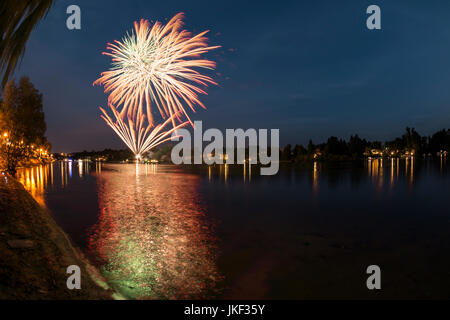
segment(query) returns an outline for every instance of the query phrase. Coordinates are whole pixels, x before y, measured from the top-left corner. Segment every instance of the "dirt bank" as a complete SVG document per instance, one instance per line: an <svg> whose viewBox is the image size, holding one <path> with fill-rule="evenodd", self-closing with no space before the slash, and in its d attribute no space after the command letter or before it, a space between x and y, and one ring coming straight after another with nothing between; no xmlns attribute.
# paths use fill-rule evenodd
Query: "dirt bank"
<svg viewBox="0 0 450 320"><path fill-rule="evenodd" d="M74 247L67 236L59 227L48 212L38 204L24 188L21 184L11 177L0 174L0 299L105 299L120 298L110 290L95 268L91 266L83 256L80 250ZM78 265L81 270L81 290L69 290L65 284L69 275L65 271L69 265Z"/></svg>

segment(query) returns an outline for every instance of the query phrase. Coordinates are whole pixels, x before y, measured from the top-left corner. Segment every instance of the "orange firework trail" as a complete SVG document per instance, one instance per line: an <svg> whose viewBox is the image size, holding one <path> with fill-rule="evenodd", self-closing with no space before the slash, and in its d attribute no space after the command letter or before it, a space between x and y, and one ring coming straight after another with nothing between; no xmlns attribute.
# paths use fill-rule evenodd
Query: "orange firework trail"
<svg viewBox="0 0 450 320"><path fill-rule="evenodd" d="M207 94L201 87L205 87L209 84L216 84L211 77L202 74L194 68L215 69L215 62L200 58L203 54L220 46L207 46L205 35L208 31L192 36L190 32L181 29L183 24L183 13L178 13L166 25L156 22L152 27L146 19L134 23L134 30L120 41L108 44L107 51L102 54L112 57L112 69L102 73L100 78L93 83L105 86L105 92L110 93L108 101L110 105L122 106L121 111L117 110L122 120L125 115L134 121L146 112L148 123L153 124L153 118L151 113L153 104L156 105L162 117L171 119L174 128L175 126L175 119L180 120L183 115L192 123L187 113L190 108L194 113L196 105L206 108L199 99L199 94Z"/></svg>
<svg viewBox="0 0 450 320"><path fill-rule="evenodd" d="M113 105L109 105L115 117L115 121L111 118L103 108L100 108L103 113L102 117L107 123L118 135L122 140L132 151L138 160L140 159L143 154L149 151L153 148L167 141L171 140L171 134L182 127L189 123L185 122L174 127L169 130L164 131L164 129L167 125L177 115L174 115L166 120L165 122L154 127L145 120L145 116L143 115L135 120L128 117L124 120L120 114Z"/></svg>

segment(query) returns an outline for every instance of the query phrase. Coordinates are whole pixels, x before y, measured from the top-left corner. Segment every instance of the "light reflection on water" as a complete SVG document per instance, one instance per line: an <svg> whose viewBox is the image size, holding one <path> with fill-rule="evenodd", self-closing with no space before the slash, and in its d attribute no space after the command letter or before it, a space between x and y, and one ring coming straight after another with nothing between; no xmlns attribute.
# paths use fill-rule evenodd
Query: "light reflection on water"
<svg viewBox="0 0 450 320"><path fill-rule="evenodd" d="M214 296L218 294L217 284L221 279L215 264L215 245L211 230L214 226L208 224L204 218L204 211L196 190L199 177L194 175L172 173L158 174L158 165L152 164L108 164L106 170L101 162L79 161L56 162L45 166L19 169L17 178L40 204L45 206L44 196L46 190L54 187L65 188L73 177L73 170L82 179L89 175L91 168L96 170L91 172L96 177L99 213L97 222L88 232L88 252L113 287L129 298L152 299L195 299Z"/></svg>
<svg viewBox="0 0 450 320"><path fill-rule="evenodd" d="M56 184L63 189L69 182L73 174L73 170L76 170L78 178L82 178L91 173L91 168L96 174L100 174L104 165L100 162L94 162L80 160L76 161L67 161L55 162L50 164L24 168L20 168L17 174L17 178L39 203L45 205L43 196L46 189ZM405 178L410 186L414 184L415 166L416 159L412 158L398 159L400 158L392 158L390 159L370 159L364 162L364 167L374 186L379 189L383 187L386 183L392 188L400 178ZM207 173L210 182L220 182L227 183L230 175L230 167L227 165L218 165L216 166L208 166ZM320 176L323 169L322 163L314 161L311 172L312 179L311 184L311 188L315 194L319 192L320 182ZM134 168L134 174L138 176L158 173L158 164L142 164ZM236 170L241 172L241 177L243 182L251 182L251 178L255 173L250 165L246 164L233 169L236 175ZM442 173L447 163L446 157L439 158L440 172ZM259 168L255 170L259 173Z"/></svg>
<svg viewBox="0 0 450 320"><path fill-rule="evenodd" d="M45 206L44 195L46 190L55 186L63 188L67 185L72 177L73 161L63 161L61 162L55 162L45 165L30 167L19 168L16 175L17 180L22 183L25 188L35 199L41 205ZM75 166L78 166L78 174L81 178L84 174L89 174L90 168L90 163L87 161L77 161ZM56 169L60 172L55 172Z"/></svg>
<svg viewBox="0 0 450 320"><path fill-rule="evenodd" d="M157 174L157 165L108 165L108 170L104 170L97 176L98 194L100 212L97 224L92 227L89 243L89 250L93 251L101 267L102 272L116 289L129 298L168 299L179 299L200 298L214 295L217 282L220 278L215 264L214 243L211 233L211 227L204 221L204 211L196 190L199 176L184 174Z"/></svg>
<svg viewBox="0 0 450 320"><path fill-rule="evenodd" d="M403 256L396 251L392 256L385 254L387 266L399 269L405 262L429 272L421 262L425 260L423 246L437 256L443 243L450 246L446 221L448 178L447 160L395 159L374 159L342 168L332 168L326 163L316 162L299 170L289 167L274 177L260 177L258 168L246 166L219 166L203 167L195 171L162 165L108 164L87 161L61 162L19 170L17 178L32 195L62 221L81 225L77 230L64 229L71 237L80 233L87 243L77 242L89 255L116 289L129 298L209 298L221 295L222 283L237 288L239 283L246 283L274 298L299 297L303 291L298 289L314 286L296 270L304 270L303 249L312 247L319 257L312 270L332 265L342 271L349 269L348 263L338 260L325 260L324 256L332 256L329 250L342 251L341 242L352 249L350 261L363 260L381 248L391 248L392 252L402 245L410 245L409 239L416 239L414 250ZM74 202L83 202L87 193L99 205L83 204L76 206ZM268 282L273 274L277 275L276 282L280 289L270 289ZM268 268L267 274L255 280L260 264ZM254 297L239 287L228 296L233 298L240 289L247 298ZM262 260L253 271L252 262ZM306 239L305 234L319 235ZM432 206L434 216L427 213ZM59 201L64 204L58 207L54 204ZM321 274L318 278L326 279L327 275ZM427 285L421 284L417 293ZM358 252L358 246L367 248ZM87 221L86 216L90 216L93 221ZM219 220L221 232L217 232ZM216 255L222 255L219 263ZM359 289L359 281L353 284ZM247 277L252 281L242 282Z"/></svg>

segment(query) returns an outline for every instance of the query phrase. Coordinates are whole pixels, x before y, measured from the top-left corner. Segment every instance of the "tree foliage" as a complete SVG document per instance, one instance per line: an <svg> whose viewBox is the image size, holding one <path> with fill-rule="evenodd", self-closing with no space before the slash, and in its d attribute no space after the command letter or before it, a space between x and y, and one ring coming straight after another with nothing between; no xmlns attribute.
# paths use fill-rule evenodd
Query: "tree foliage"
<svg viewBox="0 0 450 320"><path fill-rule="evenodd" d="M281 161L296 161L316 159L318 158L325 159L342 160L359 159L366 155L375 155L379 156L384 155L394 156L409 155L430 155L434 156L438 154L442 151L450 152L450 130L443 129L430 136L422 136L413 128L407 127L403 135L390 141L383 143L380 141L369 141L365 139L361 139L358 135L352 135L348 141L332 136L324 143L315 145L310 139L306 149L301 145L297 145L292 149L291 144L281 149L280 154Z"/></svg>
<svg viewBox="0 0 450 320"><path fill-rule="evenodd" d="M37 149L49 150L51 146L45 137L46 127L45 119L42 102L42 96L30 81L28 77L22 77L17 86L14 81L9 81L6 86L3 94L3 98L0 102L0 127L2 138L1 142L2 146L2 153L1 157L4 162L4 166L10 171L14 171L18 163L33 154L33 149Z"/></svg>

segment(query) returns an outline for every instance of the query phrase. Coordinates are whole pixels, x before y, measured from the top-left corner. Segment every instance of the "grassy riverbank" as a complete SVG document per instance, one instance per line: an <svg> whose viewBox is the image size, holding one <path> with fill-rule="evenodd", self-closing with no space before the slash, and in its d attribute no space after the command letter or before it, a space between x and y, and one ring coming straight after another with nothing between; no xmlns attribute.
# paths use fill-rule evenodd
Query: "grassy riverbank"
<svg viewBox="0 0 450 320"><path fill-rule="evenodd" d="M88 263L79 249L73 247L68 237L59 227L48 212L37 203L18 181L8 176L0 175L0 299L111 299L116 296L102 279L97 270ZM78 265L81 270L81 290L69 290L66 285L67 277L66 270L69 265Z"/></svg>

